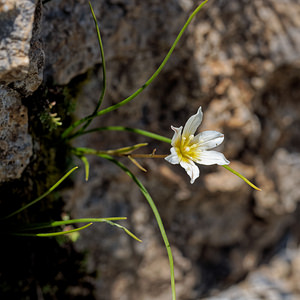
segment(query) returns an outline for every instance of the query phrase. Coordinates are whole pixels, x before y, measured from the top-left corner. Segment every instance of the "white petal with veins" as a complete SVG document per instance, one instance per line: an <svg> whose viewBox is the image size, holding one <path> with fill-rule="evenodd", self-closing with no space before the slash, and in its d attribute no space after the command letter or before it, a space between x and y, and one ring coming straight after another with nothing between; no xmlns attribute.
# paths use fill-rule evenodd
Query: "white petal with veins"
<svg viewBox="0 0 300 300"><path fill-rule="evenodd" d="M174 148L173 146L171 149L171 154L168 156L164 158L170 163L173 164L179 164L180 162L180 160L177 154L175 149Z"/></svg>
<svg viewBox="0 0 300 300"><path fill-rule="evenodd" d="M195 179L197 179L198 178L200 174L200 170L199 169L195 164L194 162L190 160L189 162L181 161L180 164L186 171L188 175L189 175L191 179L190 182L191 184L194 183Z"/></svg>
<svg viewBox="0 0 300 300"><path fill-rule="evenodd" d="M193 141L194 143L198 143L200 147L204 150L208 150L214 148L218 146L222 143L224 139L224 135L223 134L216 131L204 131L195 136L194 140Z"/></svg>
<svg viewBox="0 0 300 300"><path fill-rule="evenodd" d="M195 133L197 129L200 125L202 121L202 118L203 114L200 106L196 114L190 117L186 123L183 130L183 136L188 137L195 134Z"/></svg>
<svg viewBox="0 0 300 300"><path fill-rule="evenodd" d="M205 165L211 165L215 164L222 165L226 165L230 163L225 157L222 153L215 151L203 151L201 154L201 158L196 161L197 163Z"/></svg>
<svg viewBox="0 0 300 300"><path fill-rule="evenodd" d="M171 129L175 132L172 138L172 140L171 145L174 146L177 140L177 139L181 138L182 127L183 128L181 125L179 128L171 126Z"/></svg>

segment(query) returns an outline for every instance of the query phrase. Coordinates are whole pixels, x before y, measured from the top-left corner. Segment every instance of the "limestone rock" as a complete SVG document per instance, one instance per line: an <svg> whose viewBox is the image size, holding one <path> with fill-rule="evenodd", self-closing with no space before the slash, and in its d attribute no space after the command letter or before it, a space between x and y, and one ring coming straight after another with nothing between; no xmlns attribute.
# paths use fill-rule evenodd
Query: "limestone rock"
<svg viewBox="0 0 300 300"><path fill-rule="evenodd" d="M280 300L282 299L295 300L299 299L300 292L298 282L299 282L300 268L300 261L299 248L290 242L288 248L282 250L271 259L267 264L263 265L256 270L252 272L242 281L236 285L226 289L224 291L217 293L211 297L203 298L203 300L234 300L243 299L247 300L258 299L276 299Z"/></svg>
<svg viewBox="0 0 300 300"><path fill-rule="evenodd" d="M28 133L28 122L27 109L23 106L21 101L26 97L32 94L39 86L43 80L44 54L39 40L39 36L41 13L41 5L40 1L29 0L17 1L12 0L5 1L0 0L0 81L2 84L0 88L1 98L1 112L0 116L1 126L1 136L0 181L4 181L19 178L27 165L32 152L32 145L31 138Z"/></svg>
<svg viewBox="0 0 300 300"><path fill-rule="evenodd" d="M28 122L27 109L22 104L20 95L10 88L0 85L0 182L7 181L18 178L20 177L23 171L28 164L32 151L32 141L31 137L28 133Z"/></svg>
<svg viewBox="0 0 300 300"><path fill-rule="evenodd" d="M30 95L38 89L43 80L43 76L45 61L45 56L42 44L40 37L41 24L42 16L42 5L40 1L38 1L35 8L34 19L32 30L32 37L30 41L30 47L28 55L29 60L29 64L27 74L23 79L13 82L13 88L19 92L26 97Z"/></svg>
<svg viewBox="0 0 300 300"><path fill-rule="evenodd" d="M133 102L94 121L93 126L118 125L141 128L171 137L170 125L179 126L202 105L205 117L199 130L217 130L225 134L225 141L220 148L235 168L264 189L261 193L254 192L241 180L220 167L201 166L201 174L193 186L180 166L168 165L165 161L141 160L141 164L149 171L143 175L128 161L124 161L146 185L159 209L174 252L177 288L181 300L199 299L214 292L224 298L229 294L215 291L229 285L235 286L244 277L259 283L258 290L251 295L263 292L266 275L254 273L267 256L288 247L281 242L292 227L297 217L299 202L299 123L300 71L299 4L292 0L247 1L231 1L215 0L208 3L189 27L165 68L154 82ZM125 216L129 219L124 224L143 240L142 244L134 243L122 232L100 225L81 232L81 237L76 243L77 249L88 252L87 258L88 270L102 275L94 283L97 299L166 299L170 297L170 286L166 252L151 211L135 184L115 166L98 158L90 158L90 180L85 184L83 172L79 173L73 188L65 194L66 208L73 218L92 216ZM128 96L145 82L163 59L192 8L192 1L182 0L163 1L103 0L92 2L99 21L106 56L108 84L103 106L114 104ZM74 77L91 69L86 84L77 96L78 102L75 119L92 112L101 90L101 63L95 30L87 2L82 0L58 0L45 3L41 34L44 49L41 49L38 30L30 29L34 33L30 48L27 43L27 60L19 72L20 78L7 73L3 75L4 81L24 95L31 93L40 82L45 50L45 84L48 80L60 85L68 84ZM2 105L15 110L12 115L2 110L3 136L1 144L4 165L2 174L9 178L18 177L30 155L30 138L26 131L26 118L16 121L18 109L23 111L18 93L2 87ZM116 148L150 140L121 132L98 133L74 139L74 145L105 149ZM152 140L145 152L169 153L170 146ZM282 287L278 282L287 282L282 278L276 278L269 286L279 285L278 291L297 295L296 287ZM38 80L25 85L24 74L34 74ZM16 10L8 2L6 18ZM24 156L15 162L8 153ZM18 164L20 168L7 170L9 163ZM297 240L297 234L291 232L292 241ZM15 130L21 130L20 139L14 140L18 135ZM293 277L298 281L298 268ZM35 66L31 69L29 61ZM11 140L18 144L7 143Z"/></svg>
<svg viewBox="0 0 300 300"><path fill-rule="evenodd" d="M134 0L128 1L92 1L93 8L98 19L104 46L106 60L109 65L117 60L125 64L134 57L135 68L139 68L141 80L145 79L147 75L153 68L152 64L153 56L151 45L155 44L159 45L160 51L155 54L156 59L160 60L179 30L186 14L191 7L186 1L171 0L167 3L152 1L146 3ZM57 84L66 84L75 76L86 71L101 61L100 53L94 24L90 10L85 1L70 1L60 0L55 2L51 1L46 4L47 9L44 11L43 26L42 32L46 55L46 65L45 72L46 78L52 77ZM118 68L111 65L108 70ZM147 64L147 69L142 66ZM118 80L112 77L113 81ZM119 68L123 67L119 63Z"/></svg>
<svg viewBox="0 0 300 300"><path fill-rule="evenodd" d="M269 249L276 249L281 239L294 221L300 199L297 190L299 174L299 93L300 74L299 61L300 45L298 12L300 6L294 1L234 1L220 1L209 2L189 29L175 54L157 80L135 101L94 123L95 127L105 124L138 127L172 137L170 125L179 126L202 105L204 113L204 119L200 130L217 130L225 134L225 140L220 148L232 162L232 166L264 189L260 194L252 190L241 180L220 167L210 167L202 166L200 178L191 186L185 173L180 167L168 165L164 162L141 161L148 171L145 176L135 171L143 181L157 204L173 248L188 262L185 267L178 266L177 288L184 291L179 299L198 299L227 284L233 285L257 268ZM164 248L153 231L154 222L151 214L138 190L112 166L96 159L90 159L94 170L87 188L82 183L80 177L67 204L75 218L85 213L96 212L107 217L113 211L127 215L136 234L145 241L144 251L152 251L158 255L152 262L138 245L133 244L131 250L124 250L124 244L129 243L122 237L111 239L120 246L114 247L108 242L99 246L91 241L93 236L105 235L105 229L96 229L95 234L84 232L77 244L78 249L90 249L89 265L92 269L98 262L98 270L109 270L108 256L116 257L121 264L113 264L111 279L117 278L112 285L106 276L102 283L110 292L106 299L118 299L122 293L125 299L166 299L167 277L164 272L158 272L157 264L165 265L165 257L160 256ZM167 46L159 39L153 44L150 29L140 33L127 18L136 7L128 7L119 23L112 17L111 31L105 29L107 23L104 15L98 11L98 16L103 16L104 45L108 45L108 86L104 105L118 102L127 96L147 79L146 70L153 70L153 65L159 65L159 57L150 53L162 52ZM132 144L138 141L144 142L149 140L112 132L98 134L75 141L78 145L104 149ZM93 77L83 90L76 113L82 117L83 110L91 109L101 91L100 86ZM161 153L169 153L169 147L153 140L148 149L149 153L155 148ZM136 20L140 28L147 28L148 16L141 10L144 20ZM134 274L145 274L151 286L144 286ZM69 78L55 69L54 74L55 79ZM153 277L144 271L146 261L149 270L153 270ZM120 38L126 31L129 36L124 44ZM147 41L142 43L134 47L134 41ZM134 273L129 265L131 260L134 264ZM136 294L132 291L141 286ZM175 29L170 28L170 37ZM153 12L152 21L157 18ZM101 78L100 70L96 77ZM154 246L160 249L151 250ZM288 290L292 294L297 291Z"/></svg>
<svg viewBox="0 0 300 300"><path fill-rule="evenodd" d="M30 42L32 35L32 30L34 21L35 5L35 0L24 0L20 1L16 0L0 0L0 16L1 14L0 23L0 82L7 84L24 78L28 72L30 60L29 61Z"/></svg>

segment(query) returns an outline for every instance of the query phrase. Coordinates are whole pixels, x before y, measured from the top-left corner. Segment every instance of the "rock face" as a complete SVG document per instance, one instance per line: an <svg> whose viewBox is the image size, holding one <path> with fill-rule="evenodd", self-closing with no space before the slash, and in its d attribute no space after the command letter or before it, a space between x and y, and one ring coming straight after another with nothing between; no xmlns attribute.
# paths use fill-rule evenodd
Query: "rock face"
<svg viewBox="0 0 300 300"><path fill-rule="evenodd" d="M41 2L39 1L35 4L34 19L32 22L32 28L31 30L32 36L30 40L30 49L27 55L29 60L28 68L25 76L19 80L14 81L13 84L14 89L18 91L25 97L30 96L33 92L37 90L43 80L43 76L45 61L44 53L42 45L40 39L41 21L42 15L42 9Z"/></svg>
<svg viewBox="0 0 300 300"><path fill-rule="evenodd" d="M225 140L220 149L231 162L231 166L261 187L263 192L254 192L242 181L221 167L202 166L200 178L191 186L183 169L161 160L138 160L149 171L144 175L128 161L122 160L142 180L157 205L166 228L174 256L178 299L246 299L283 298L282 294L289 295L291 300L299 298L298 277L299 208L300 148L300 88L300 8L296 0L228 1L217 0L208 3L188 28L165 68L156 80L131 103L94 121L93 127L114 125L136 127L171 137L170 125L181 126L201 105L205 114L201 130L216 130L225 133ZM129 177L107 161L89 157L91 167L90 180L85 184L83 171L78 172L73 189L65 192L66 209L73 218L88 217L126 216L129 220L124 224L143 240L142 244L133 241L123 233L102 225L94 226L82 232L75 245L78 250L88 252L87 263L88 271L100 274L93 282L96 300L129 299L170 299L170 281L167 255L149 206ZM94 24L86 1L58 0L46 2L41 20L41 4L36 4L34 23L29 26L33 37L26 40L27 65L20 63L17 76L12 67L2 68L3 96L5 108L14 106L26 114L20 102L37 88L42 80L47 88L52 84L72 86L79 82L81 73L86 81L77 97L76 119L92 112L101 92L102 82L101 63ZM102 107L118 103L143 85L160 64L194 6L191 1L181 0L164 1L105 0L92 2L101 30L107 66L107 90ZM111 149L143 142L150 142L144 153L151 153L155 147L158 154L168 154L171 146L123 132L99 132L75 139L72 144L99 149ZM30 138L26 132L26 117L21 120L12 117L12 124L23 124L19 142L28 150L20 151L20 146L11 149L7 144L8 133L3 132L0 146L7 155L13 151L23 153L23 168L30 157ZM0 5L6 20L16 10L9 3ZM20 176L19 169L2 180ZM7 120L7 111L3 110L1 120Z"/></svg>
<svg viewBox="0 0 300 300"><path fill-rule="evenodd" d="M1 29L0 34L1 39L0 44L0 82L4 82L8 83L23 79L26 75L28 71L30 60L29 61L30 41L32 36L32 32L34 20L35 4L35 0L25 0L20 3L18 0L11 0L7 1L1 0L0 5L0 15L1 13L0 26Z"/></svg>
<svg viewBox="0 0 300 300"><path fill-rule="evenodd" d="M154 68L152 64L153 55L162 58L162 51L166 51L176 35L187 14L183 8L190 8L192 4L187 1L172 0L167 3L151 2L147 3L132 0L128 1L96 1L92 3L96 15L100 23L102 37L105 42L105 55L108 64L114 64L117 60L127 64L129 59L137 55L132 63L137 67L136 59L144 61L139 67L140 73L144 73L141 82ZM43 29L44 45L47 54L46 58L45 77L51 76L56 84L67 84L75 76L86 71L100 61L99 49L96 37L94 24L90 10L85 1L60 1L47 3L47 9L44 13ZM108 68L109 73L115 68ZM154 49L158 46L163 47L161 49ZM168 16L168 24L164 21Z"/></svg>
<svg viewBox="0 0 300 300"><path fill-rule="evenodd" d="M22 105L22 101L25 97L30 95L38 88L42 81L43 61L43 52L38 42L39 36L39 28L41 13L41 7L39 2L26 0L20 1L9 0L0 2L0 92L0 110L1 130L0 147L1 151L0 168L0 182L6 181L19 178L27 165L32 154L32 143L30 135L28 133L28 123L27 108Z"/></svg>
<svg viewBox="0 0 300 300"><path fill-rule="evenodd" d="M32 144L30 135L28 133L28 123L27 110L21 103L21 99L19 94L13 90L0 85L0 161L0 182L6 181L20 177L22 172L29 162L30 157L32 153Z"/></svg>
<svg viewBox="0 0 300 300"><path fill-rule="evenodd" d="M297 190L299 174L299 110L300 52L299 21L295 16L300 9L294 0L284 4L280 1L229 1L215 1L207 5L192 25L160 77L134 102L99 120L98 126L105 124L138 127L172 137L170 125L179 126L202 105L204 113L204 119L201 130L217 130L225 134L225 141L221 149L230 160L233 168L255 181L264 190L259 193L253 191L240 180L221 168L202 167L200 179L191 187L185 172L178 167L168 165L164 162L140 161L148 171L147 177L138 173L158 205L170 239L175 258L178 294L179 299L198 299L213 290L234 284L250 273L249 278L257 276L255 270L268 257L281 248L289 250L281 241L287 238L291 244L298 238L287 233L299 226L294 221L300 199ZM82 233L82 240L77 242L78 249L90 249L89 266L93 271L96 265L105 274L96 285L100 292L104 285L111 291L107 296L101 295L98 299L168 299L170 295L166 253L149 210L138 190L130 186L130 180L118 170L104 162L91 158L92 171L89 184L82 185L83 174L80 175L73 195L68 202L68 208L76 217L94 214L108 216L116 212L129 218L129 225L143 240L143 245L138 245L117 233L106 234L106 229L96 228ZM120 41L119 28L132 28L132 16L137 10L142 18L135 21L141 29L150 19L155 21L157 10L149 8L153 14L146 15L144 7L137 5L128 8L117 25L111 24L116 35L105 35L105 16L99 18L104 34L104 45L108 45L108 67L109 77L105 106L120 101L145 82L162 58L168 47L158 36L154 49L161 49L157 53L153 48L151 32L139 38L139 28L131 34L125 47ZM90 145L98 149L114 148L147 140L142 138L125 137L120 133L103 134L75 141L81 145ZM87 103L96 103L95 92L99 83L95 78L89 82L83 91L77 113L81 117L87 113ZM157 142L152 142L148 152L156 148L161 153L168 153L170 148ZM181 16L174 27L169 26L170 41L180 29ZM293 286L282 289L292 295L299 296L299 291ZM146 47L135 43L141 39L146 41ZM188 10L182 8L181 14L186 17ZM265 272L273 273L272 268L266 268ZM254 286L249 284L246 293ZM282 291L278 289L275 293L279 296ZM111 257L117 258L115 262L111 262ZM168 25L169 16L164 21ZM235 299L233 294L227 299Z"/></svg>

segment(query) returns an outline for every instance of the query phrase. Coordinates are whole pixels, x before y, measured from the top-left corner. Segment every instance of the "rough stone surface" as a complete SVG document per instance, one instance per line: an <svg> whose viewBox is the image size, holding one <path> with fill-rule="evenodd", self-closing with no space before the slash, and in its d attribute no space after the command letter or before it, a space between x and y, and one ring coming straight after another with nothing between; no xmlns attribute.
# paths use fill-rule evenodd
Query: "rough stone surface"
<svg viewBox="0 0 300 300"><path fill-rule="evenodd" d="M299 5L297 0L239 1L215 0L208 3L189 27L162 73L146 90L131 103L94 121L93 126L119 125L144 129L171 137L170 125L179 126L202 105L205 116L200 130L217 130L225 134L225 140L219 149L231 162L231 166L261 187L263 192L253 191L242 181L221 167L202 166L200 178L191 186L185 171L162 160L138 160L149 171L144 175L128 160L122 160L142 181L150 192L160 212L173 250L176 276L177 297L182 300L201 299L295 299L300 298L299 283L299 223L300 133L300 35ZM129 219L123 223L144 241L140 245L118 229L99 224L81 232L75 248L86 253L88 271L99 275L92 283L95 287L95 299L112 300L170 299L171 295L167 254L150 208L130 178L115 166L98 158L90 157L90 179L86 184L82 170L78 172L73 189L65 192L66 210L74 218L93 217L125 216ZM107 65L107 92L102 106L106 107L121 101L142 85L158 67L194 5L192 1L180 0L165 1L105 0L92 2L100 24ZM76 119L92 112L101 91L101 63L94 25L86 1L58 0L46 3L43 10L41 37L45 54L44 82L72 86L80 77L75 77L89 70L85 84L77 97ZM147 138L120 132L99 132L73 140L74 145L105 149L122 147L140 142L149 142ZM151 153L155 147L158 154L168 154L170 146L157 141L151 141L143 153ZM22 86L15 83L15 88L25 95Z"/></svg>
<svg viewBox="0 0 300 300"><path fill-rule="evenodd" d="M14 0L1 0L0 5L0 16L1 14L0 23L0 82L5 83L10 83L14 81L23 79L28 72L30 60L29 61L30 42L32 35L32 31L34 19L35 5L35 0L24 0L20 1Z"/></svg>
<svg viewBox="0 0 300 300"><path fill-rule="evenodd" d="M0 1L0 60L1 104L1 140L0 181L12 180L20 177L23 171L29 162L29 158L32 154L31 143L31 139L27 132L28 128L28 121L27 110L22 104L22 100L36 91L43 79L44 55L40 40L40 26L42 10L40 1L11 1Z"/></svg>
<svg viewBox="0 0 300 300"><path fill-rule="evenodd" d="M23 171L28 164L32 151L32 142L31 137L28 133L28 123L27 110L21 103L21 98L19 94L13 90L0 85L0 182L7 181L18 178L20 177Z"/></svg>
<svg viewBox="0 0 300 300"><path fill-rule="evenodd" d="M299 290L300 263L299 248L293 243L289 243L287 248L281 251L272 258L269 262L262 265L256 270L249 274L246 279L236 285L225 290L211 297L202 299L209 300L222 300L227 299L236 300L243 299L247 300L260 299L270 299L279 300L283 299L290 300L295 300L299 299L300 288Z"/></svg>
<svg viewBox="0 0 300 300"><path fill-rule="evenodd" d="M216 299L237 299L235 293L242 297L252 289L249 299L260 299L259 293L270 299L282 299L284 293L295 299L300 296L296 286L286 284L283 278L267 279L273 272L271 259L267 275L261 273L261 264L279 250L288 253L288 248L282 241L294 225L300 198L298 188L300 174L299 161L300 138L299 125L300 67L299 7L296 1L220 1L209 2L191 26L170 62L157 80L135 101L96 122L94 126L117 125L137 127L172 137L170 125L179 126L202 105L204 118L201 130L217 130L225 133L225 141L220 149L231 162L232 167L254 181L264 190L260 193L254 192L241 180L220 167L201 167L201 177L191 186L184 170L161 161L139 161L149 171L145 176L132 167L148 188L160 211L174 252L178 299L199 299L206 295L217 294L217 290L233 286L231 295L227 290ZM96 269L104 275L95 282L99 299L170 299L170 290L166 252L150 210L134 184L114 166L91 157L91 180L83 185L83 173L79 174L75 189L67 198L67 208L74 217L94 215L104 216L119 215L128 217L127 225L143 240L143 244L137 244L122 234L101 226L83 232L77 244L79 250L89 250L88 265L91 271ZM121 101L143 83L159 63L179 28L182 18L178 13L175 28L168 23L171 16L165 15L163 24L168 24L168 34L163 33L156 38L158 10L145 10L137 4L130 6L131 2L121 1L109 11L96 9L102 28L108 60L108 86L104 106ZM90 146L99 149L109 149L148 140L123 133L94 134L75 141L75 145ZM96 89L100 94L99 81L94 77L83 89L77 111L78 118L92 111L97 99ZM168 153L169 147L153 141L144 152L150 153L155 147L159 153ZM68 78L55 67L53 74L57 81ZM107 28L106 15L112 12L110 27ZM136 25L132 27L132 15L137 15ZM297 261L296 255L291 257L291 266ZM296 242L298 237L291 233L291 241ZM147 27L150 19L153 25L153 31ZM118 8L123 10L123 16L117 14ZM246 283L238 284L247 275ZM121 41L123 36L127 37L125 45ZM141 35L140 28L148 28ZM181 13L185 17L187 11L183 9ZM171 37L163 42L163 36ZM159 3L160 9L167 9ZM183 2L177 1L180 8ZM107 294L100 293L105 289Z"/></svg>
<svg viewBox="0 0 300 300"><path fill-rule="evenodd" d="M104 44L106 60L108 65L120 62L115 66L109 68L110 71L118 66L121 70L123 65L127 65L129 59L136 58L131 61L139 70L141 82L155 68L152 64L154 56L161 59L173 41L183 22L187 13L186 9L192 6L186 1L171 0L166 3L158 1L144 2L133 0L129 1L96 1L92 2L93 7L100 24L102 37ZM45 75L52 77L56 84L66 84L75 76L85 71L101 61L97 39L95 39L95 27L89 8L84 0L72 0L70 1L52 1L47 4L47 9L44 13L43 30L45 49L47 53ZM164 22L167 17L168 23Z"/></svg>
<svg viewBox="0 0 300 300"><path fill-rule="evenodd" d="M42 14L42 5L39 0L36 5L34 16L34 20L32 30L32 37L30 41L30 49L28 54L29 62L28 70L26 76L22 80L18 80L13 82L13 88L19 91L24 97L28 97L30 95L35 91L36 91L41 84L43 80L43 76L45 61L45 56L40 37Z"/></svg>

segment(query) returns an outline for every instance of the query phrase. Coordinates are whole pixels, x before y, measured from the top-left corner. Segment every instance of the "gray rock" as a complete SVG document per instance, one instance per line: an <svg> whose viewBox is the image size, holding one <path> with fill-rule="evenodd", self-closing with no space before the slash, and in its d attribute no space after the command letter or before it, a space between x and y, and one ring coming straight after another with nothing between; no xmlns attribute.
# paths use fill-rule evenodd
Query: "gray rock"
<svg viewBox="0 0 300 300"><path fill-rule="evenodd" d="M280 293L297 296L297 286L282 286L283 278L270 279L269 275L254 273L269 249L277 249L280 240L295 221L299 204L299 87L300 69L299 6L297 1L237 1L218 0L209 2L188 29L162 73L134 102L94 121L93 126L119 125L137 127L171 137L170 125L179 126L201 105L205 114L201 130L217 130L225 133L225 142L220 148L231 162L233 168L255 181L264 191L260 193L254 192L241 180L220 167L201 167L201 177L191 186L186 174L179 166L171 166L164 161L140 160L149 172L142 175L129 161L125 161L145 184L157 204L166 228L174 254L178 298L184 300L197 299L214 291L219 299L253 298L260 294L271 299L280 299ZM90 181L84 184L83 174L79 173L73 188L65 197L67 205L66 210L75 218L91 216L127 216L129 221L123 223L144 240L142 244L134 243L124 233L99 224L82 232L76 246L78 250L88 251L87 260L89 271L95 271L102 276L95 281L97 299L170 299L170 288L167 255L151 211L135 185L116 167L98 158L89 158L91 165ZM106 57L108 84L103 106L108 106L125 98L145 82L162 60L185 21L192 6L192 1L182 0L163 1L105 0L92 3L100 25ZM29 46L29 34L17 76L14 67L3 63L2 78L25 97L35 90L41 81L45 55L45 79L61 85L67 84L74 78L101 63L93 21L86 1L56 0L45 4L41 30L28 27L34 34ZM30 138L26 130L27 119L17 120L18 110L24 111L18 92L2 87L2 105L12 109L13 113L2 110L1 153L3 160L2 180L18 177L28 160L31 152ZM120 132L102 132L74 140L73 144L98 149L111 149L149 140ZM76 119L92 112L101 90L101 72L94 69L78 96ZM168 153L170 146L152 140L145 153L157 148L158 153ZM252 289L256 288L255 292L241 291L237 282L247 275ZM8 1L5 25L17 11ZM233 286L232 290L217 292L227 284ZM40 21L40 11L37 5L36 24ZM290 281L298 278L296 269ZM10 163L18 167L8 169ZM43 43L41 50L40 35Z"/></svg>
<svg viewBox="0 0 300 300"><path fill-rule="evenodd" d="M12 180L20 177L23 171L28 164L30 157L32 154L32 141L31 137L28 133L28 120L26 107L21 104L21 97L17 92L7 87L0 85L0 182Z"/></svg>
<svg viewBox="0 0 300 300"><path fill-rule="evenodd" d="M129 59L135 57L135 65L139 62L139 69L141 80L153 69L152 62L154 57L159 61L174 39L187 13L187 8L192 8L183 1L172 0L167 3L157 1L143 2L134 0L126 1L91 1L98 20L104 45L106 59L108 65L117 60L127 64ZM98 43L94 24L89 7L85 1L70 1L60 0L48 2L44 13L42 34L46 53L46 65L45 72L46 78L52 77L56 84L66 84L75 76L84 72L101 61ZM160 51L152 54L152 44L156 44ZM110 66L109 70L114 69L118 66ZM147 64L147 70L142 66Z"/></svg>
<svg viewBox="0 0 300 300"><path fill-rule="evenodd" d="M16 0L11 0L5 1L1 0L0 5L0 82L8 84L17 80L22 80L26 75L28 73L30 61L29 56L30 46L30 42L32 35L32 31L34 20L35 4L35 0L24 0L20 1Z"/></svg>
<svg viewBox="0 0 300 300"><path fill-rule="evenodd" d="M8 1L0 1L0 81L2 84L0 88L1 98L1 108L0 112L1 128L1 136L0 181L5 181L19 178L27 165L32 152L32 143L30 135L28 133L28 122L27 109L23 106L21 100L30 95L38 88L41 83L43 78L44 54L39 39L39 35L41 15L41 1L27 0L18 1L10 0Z"/></svg>
<svg viewBox="0 0 300 300"><path fill-rule="evenodd" d="M294 242L291 242L288 246L273 257L268 264L262 265L252 272L243 280L236 285L217 293L211 297L203 298L203 300L255 300L265 299L276 300L296 300L300 298L299 283L300 261L299 248L295 246Z"/></svg>
<svg viewBox="0 0 300 300"><path fill-rule="evenodd" d="M40 38L41 22L42 18L42 5L39 0L36 5L34 16L34 21L32 31L32 37L30 41L30 48L28 56L29 58L29 65L28 70L26 76L22 80L18 80L13 82L13 88L19 91L22 95L26 97L30 95L38 89L43 80L43 76L45 61L45 56L44 52Z"/></svg>
<svg viewBox="0 0 300 300"><path fill-rule="evenodd" d="M233 286L242 278L257 268L267 249L274 248L286 231L293 224L299 199L298 186L299 171L299 77L299 23L295 13L299 8L296 2L291 0L284 4L280 1L220 1L208 3L188 31L160 77L136 100L121 109L94 122L94 126L119 125L138 127L172 137L170 125L179 126L202 104L205 117L200 130L217 130L225 133L225 141L222 147L233 168L255 181L264 191L256 193L238 178L220 167L201 167L201 177L191 186L185 173L180 167L168 165L163 161L140 161L148 170L147 176L132 167L146 185L159 208L175 253L175 262L184 256L184 265L176 265L178 297L182 299L197 299L228 284ZM113 166L91 158L91 182L82 185L83 177L79 177L67 206L75 218L95 211L100 215L110 216L114 212L128 216L130 226L143 241L143 246L133 243L130 249L123 250L127 239L104 229L90 229L96 232L82 232L82 239L77 242L78 250L89 249L88 265L91 269L106 270L101 283L97 283L98 299L144 299L168 299L168 275L157 266L166 266L164 247L157 234L152 216L137 188ZM157 16L140 12L143 19L137 19L138 28L132 27L132 21L127 18L137 7L127 9L119 22L111 16L110 32L107 28L106 17L97 10L104 33L104 43L108 58L108 86L104 106L120 101L143 83L160 60L156 54L168 48L160 38L167 36L162 31L152 45L152 29L147 27L150 19L155 31ZM119 133L97 134L74 141L76 145L89 146L99 149L109 149L148 140ZM94 77L83 89L76 114L81 117L91 109L101 91L101 86ZM147 152L157 148L159 153L169 153L169 147L153 141ZM276 299L282 290L289 295L297 294L295 287L280 289L274 297L271 291L264 293ZM173 30L166 15L164 22L174 37ZM106 297L100 294L104 285L111 293ZM122 35L129 34L128 44L122 44ZM53 78L63 78L57 66ZM115 257L120 263L109 262L109 256ZM146 41L135 46L135 41ZM112 241L103 242L103 236ZM294 16L292 22L288 16ZM101 78L101 71L96 75Z"/></svg>

